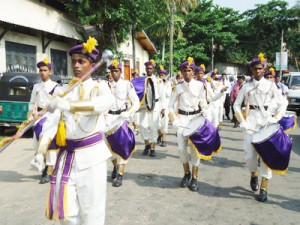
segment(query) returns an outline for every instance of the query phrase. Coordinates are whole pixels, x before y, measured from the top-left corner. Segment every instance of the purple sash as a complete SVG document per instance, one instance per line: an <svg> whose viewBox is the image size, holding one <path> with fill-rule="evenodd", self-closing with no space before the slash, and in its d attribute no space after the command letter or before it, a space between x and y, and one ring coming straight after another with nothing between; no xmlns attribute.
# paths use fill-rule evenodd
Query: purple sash
<svg viewBox="0 0 300 225"><path fill-rule="evenodd" d="M111 150L114 153L118 155L125 160L127 160L134 152L136 150L135 145L135 136L133 132L128 126L126 121L124 121L122 125L117 131L112 134L106 136L109 146L108 146Z"/></svg>
<svg viewBox="0 0 300 225"><path fill-rule="evenodd" d="M144 97L145 89L145 81L146 77L138 77L140 78L136 78L131 81L138 96L140 101L141 102Z"/></svg>
<svg viewBox="0 0 300 225"><path fill-rule="evenodd" d="M284 174L287 170L289 162L292 147L292 143L289 137L284 132L281 126L269 139L264 141L260 143L252 143L255 149L263 161L270 169L276 173Z"/></svg>
<svg viewBox="0 0 300 225"><path fill-rule="evenodd" d="M189 135L189 140L193 149L197 154L198 157L205 160L209 160L211 159L213 154L217 153L222 149L220 137L217 129L206 119L205 120L204 125L200 127L195 133L190 136Z"/></svg>
<svg viewBox="0 0 300 225"><path fill-rule="evenodd" d="M295 128L297 121L297 116L296 115L289 117L290 116L286 117L282 117L282 119L278 122L281 126L285 132L288 132Z"/></svg>
<svg viewBox="0 0 300 225"><path fill-rule="evenodd" d="M52 174L50 182L50 189L47 204L46 211L46 215L49 220L53 219L54 213L53 205L54 201L54 195L58 168L64 154L62 153L66 152L62 169L62 178L61 178L57 204L58 218L60 220L64 220L66 217L67 205L67 184L71 173L72 165L75 155L75 148L85 148L96 144L102 141L102 133L97 133L82 139L74 140L67 140L67 146L61 148L58 154L58 159Z"/></svg>

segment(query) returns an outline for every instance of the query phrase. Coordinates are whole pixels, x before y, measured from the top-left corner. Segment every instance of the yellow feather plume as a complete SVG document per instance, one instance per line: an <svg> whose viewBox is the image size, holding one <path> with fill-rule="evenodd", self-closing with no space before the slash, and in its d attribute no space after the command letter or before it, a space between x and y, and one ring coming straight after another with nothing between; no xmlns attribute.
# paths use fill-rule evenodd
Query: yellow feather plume
<svg viewBox="0 0 300 225"><path fill-rule="evenodd" d="M160 69L161 71L165 69L164 68L161 64L160 66Z"/></svg>
<svg viewBox="0 0 300 225"><path fill-rule="evenodd" d="M136 68L135 72L138 73L138 70Z"/></svg>
<svg viewBox="0 0 300 225"><path fill-rule="evenodd" d="M273 76L275 73L275 72L274 68L271 67L269 70Z"/></svg>
<svg viewBox="0 0 300 225"><path fill-rule="evenodd" d="M216 69L214 69L214 71L216 74L218 70Z"/></svg>
<svg viewBox="0 0 300 225"><path fill-rule="evenodd" d="M205 70L205 65L203 64L201 64L200 67L201 68L204 70Z"/></svg>
<svg viewBox="0 0 300 225"><path fill-rule="evenodd" d="M118 65L119 63L117 59L114 59L112 63L112 64L114 68L118 68Z"/></svg>
<svg viewBox="0 0 300 225"><path fill-rule="evenodd" d="M188 57L187 61L189 66L190 66L190 65L194 60L192 57Z"/></svg>
<svg viewBox="0 0 300 225"><path fill-rule="evenodd" d="M49 61L45 58L44 57L43 61L47 66L49 63Z"/></svg>
<svg viewBox="0 0 300 225"><path fill-rule="evenodd" d="M153 66L155 63L156 62L152 59L151 58L150 62Z"/></svg>
<svg viewBox="0 0 300 225"><path fill-rule="evenodd" d="M83 54L87 53L91 53L95 48L95 46L99 45L98 44L97 40L95 38L91 37L90 36L86 43L83 43L83 51L82 49Z"/></svg>
<svg viewBox="0 0 300 225"><path fill-rule="evenodd" d="M262 62L266 60L263 53L260 53L258 56L258 57L260 60Z"/></svg>

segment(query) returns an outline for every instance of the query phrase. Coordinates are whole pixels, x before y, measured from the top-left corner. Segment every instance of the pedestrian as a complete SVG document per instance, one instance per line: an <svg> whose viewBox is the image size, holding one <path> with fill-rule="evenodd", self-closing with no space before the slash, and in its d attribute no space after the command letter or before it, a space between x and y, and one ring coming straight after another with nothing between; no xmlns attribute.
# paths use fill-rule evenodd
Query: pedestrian
<svg viewBox="0 0 300 225"><path fill-rule="evenodd" d="M44 130L39 143L38 154L34 157L37 163L42 162L50 141L56 136L56 142L60 147L55 167L51 177L50 188L46 211L46 216L50 219L59 219L61 224L99 225L104 224L105 216L107 172L107 161L111 156L109 149L103 140L103 136L102 132L105 124L104 114L112 107L114 99L105 80L98 83L91 78L91 73L96 70L95 65L99 52L96 48L97 43L96 39L89 37L88 42L72 47L69 51L74 77L68 84L57 89L57 95L52 98L48 106L49 114L43 128Z"/></svg>
<svg viewBox="0 0 300 225"><path fill-rule="evenodd" d="M245 76L241 75L240 74L237 78L237 82L233 85L232 90L230 94L230 103L233 116L234 128L237 128L239 124L234 114L235 114L234 108L233 106L236 99L238 95L239 91L242 87L245 81ZM243 105L242 106L243 108Z"/></svg>
<svg viewBox="0 0 300 225"><path fill-rule="evenodd" d="M146 68L147 78L152 80L154 88L154 93L152 93L152 97L154 96L156 100L150 99L155 102L152 111L150 111L146 108L142 108L140 111L140 132L141 136L145 143L145 147L143 151L143 155L148 155L150 150L150 157L156 157L155 147L156 141L157 143L159 124L159 116L165 114L166 105L165 104L165 92L162 80L155 77L154 72L156 65L154 60L150 60L144 64Z"/></svg>
<svg viewBox="0 0 300 225"><path fill-rule="evenodd" d="M259 54L259 58L254 58L250 63L250 68L252 72L253 80L246 83L243 86L240 90L234 104L235 117L240 124L240 127L244 133L244 141L245 161L251 175L250 182L250 186L253 191L257 191L259 187L258 184L258 156L257 151L253 148L252 143L254 134L264 127L278 122L285 113L287 103L284 99L283 96L278 93L275 83L267 80L263 77L267 62L263 54ZM272 178L272 170L263 163L260 163L260 175L262 179L260 187L260 192L256 200L263 202L267 201L267 193L269 180ZM246 119L242 116L241 108L244 101L246 106L248 104L250 109ZM276 111L274 117L270 111L269 106L272 101L276 101L277 105Z"/></svg>
<svg viewBox="0 0 300 225"><path fill-rule="evenodd" d="M39 69L39 73L41 78L41 82L37 83L33 87L29 104L29 109L28 116L29 120L37 119L34 124L33 133L33 147L36 155L38 148L38 143L43 124L46 118L42 117L38 119L38 115L41 111L46 109L47 104L49 103L50 99L53 94L55 89L58 85L58 83L51 80L50 78L52 71L52 65L45 57L45 59L37 63L37 68ZM51 173L56 160L56 149L49 149L47 152L47 161L45 158L45 165L46 165L43 169L41 178L39 183L42 184L48 183L50 180L49 174Z"/></svg>
<svg viewBox="0 0 300 225"><path fill-rule="evenodd" d="M164 114L161 114L159 118L160 118L160 126L158 131L158 135L157 144L160 144L161 147L167 147L166 142L168 130L169 120L169 111L167 106L164 111ZM165 92L165 105L168 106L169 104L170 99L172 91L172 87L171 84L167 78L167 70L161 65L158 71L159 78L163 80L163 85ZM162 104L162 101L160 101L160 104ZM160 105L161 108L164 106Z"/></svg>
<svg viewBox="0 0 300 225"><path fill-rule="evenodd" d="M130 117L138 110L140 105L138 97L132 84L128 81L121 78L122 70L122 63L118 62L118 60L114 59L112 64L108 68L111 72L113 80L110 83L110 88L113 95L114 96L113 105L108 112L106 116L106 125L109 126L117 120L121 118L126 121L129 121ZM114 167L111 176L113 183L113 187L121 187L122 183L125 167L128 161L127 155L122 152L123 148L127 150L130 156L134 152L135 148L135 140L134 135L132 136L127 136L125 135L121 138L119 137L111 139L113 140L108 139L109 146L112 152L114 153L111 159ZM133 138L134 140L130 140L129 146L123 146L129 143L122 138L129 139ZM131 103L130 108L127 108L127 103L128 99ZM120 143L116 147L116 143ZM114 149L114 148L120 147L118 149ZM125 131L124 134L128 134ZM126 158L123 156L126 155Z"/></svg>
<svg viewBox="0 0 300 225"><path fill-rule="evenodd" d="M191 150L191 158L187 150L188 146L188 137L183 136L183 127L186 127L193 118L201 113L205 114L205 110L207 109L206 94L205 88L203 83L193 79L193 72L195 64L194 63L193 58L190 57L180 65L179 68L184 78L183 82L176 85L176 87L173 91L169 105L170 117L172 124L173 128L177 130L178 150L180 159L183 165L184 172L184 176L181 182L180 186L184 188L189 187L191 191L197 191L198 189L197 179L198 175L198 168L200 163L200 159L197 155L195 151ZM191 161L192 167L192 174L191 172L189 162ZM178 117L176 113L177 110L176 105L178 105Z"/></svg>
<svg viewBox="0 0 300 225"><path fill-rule="evenodd" d="M224 107L225 111L225 115L227 119L227 120L231 120L230 117L230 96L231 84L227 77L226 73L222 73L221 82L223 87L228 87L228 89L224 92L225 94ZM223 114L222 112L222 116L223 118Z"/></svg>

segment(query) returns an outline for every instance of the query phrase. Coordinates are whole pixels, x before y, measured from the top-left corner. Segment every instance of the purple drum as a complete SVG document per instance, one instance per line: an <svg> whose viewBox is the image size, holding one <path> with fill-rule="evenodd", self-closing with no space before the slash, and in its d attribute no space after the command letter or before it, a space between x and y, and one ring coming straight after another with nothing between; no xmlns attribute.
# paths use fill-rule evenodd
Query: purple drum
<svg viewBox="0 0 300 225"><path fill-rule="evenodd" d="M104 132L105 135L108 143L108 146L112 152L116 154L125 160L129 160L127 159L133 154L136 149L135 144L135 136L133 131L128 126L126 121L122 121L121 119L118 119L108 127Z"/></svg>
<svg viewBox="0 0 300 225"><path fill-rule="evenodd" d="M285 115L282 118L278 123L280 124L284 131L285 132L287 133L291 131L296 127L297 123L297 116L295 112L291 111L286 111Z"/></svg>
<svg viewBox="0 0 300 225"><path fill-rule="evenodd" d="M257 133L253 135L253 139L252 143L255 149L267 167L269 167L272 171L276 173L283 174L287 172L291 151L292 147L292 143L290 139L279 124L273 124L263 129Z"/></svg>
<svg viewBox="0 0 300 225"><path fill-rule="evenodd" d="M222 149L220 137L217 128L215 128L211 122L210 122L205 118L201 116L199 116L190 121L186 129L183 130L183 135L188 137L191 145L193 149L197 154L198 157L204 160L209 160L211 159L213 154L217 153Z"/></svg>

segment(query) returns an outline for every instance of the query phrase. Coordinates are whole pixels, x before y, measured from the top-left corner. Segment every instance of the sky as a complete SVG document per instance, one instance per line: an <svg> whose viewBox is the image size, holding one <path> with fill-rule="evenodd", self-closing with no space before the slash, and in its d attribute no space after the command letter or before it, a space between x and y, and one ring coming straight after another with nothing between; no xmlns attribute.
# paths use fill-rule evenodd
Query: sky
<svg viewBox="0 0 300 225"><path fill-rule="evenodd" d="M233 8L233 9L238 11L243 12L249 9L254 9L256 4L265 4L269 2L268 0L213 0L214 3L220 6L225 7ZM297 0L284 0L289 3L288 7L290 8L293 7L296 3Z"/></svg>

